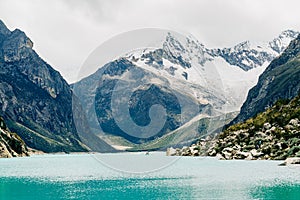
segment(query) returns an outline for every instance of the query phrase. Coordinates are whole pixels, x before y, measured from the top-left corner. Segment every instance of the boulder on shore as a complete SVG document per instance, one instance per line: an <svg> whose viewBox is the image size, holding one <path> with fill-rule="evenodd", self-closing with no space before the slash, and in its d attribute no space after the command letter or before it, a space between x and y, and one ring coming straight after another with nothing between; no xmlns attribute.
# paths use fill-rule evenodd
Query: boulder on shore
<svg viewBox="0 0 300 200"><path fill-rule="evenodd" d="M291 157L287 158L282 164L279 165L282 166L291 165L295 164L299 165L298 164L300 165L300 157Z"/></svg>

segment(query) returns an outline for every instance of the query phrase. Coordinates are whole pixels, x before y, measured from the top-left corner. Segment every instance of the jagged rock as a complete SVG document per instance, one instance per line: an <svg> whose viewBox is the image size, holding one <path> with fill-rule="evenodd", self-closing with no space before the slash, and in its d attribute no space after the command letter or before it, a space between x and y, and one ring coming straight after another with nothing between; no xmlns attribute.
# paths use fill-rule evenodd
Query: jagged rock
<svg viewBox="0 0 300 200"><path fill-rule="evenodd" d="M191 151L192 156L199 156L199 150L196 149L195 151L195 149Z"/></svg>
<svg viewBox="0 0 300 200"><path fill-rule="evenodd" d="M255 133L255 137L261 138L265 138L268 136L263 132L259 131Z"/></svg>
<svg viewBox="0 0 300 200"><path fill-rule="evenodd" d="M253 160L253 157L251 153L249 153L247 157L246 156L245 160Z"/></svg>
<svg viewBox="0 0 300 200"><path fill-rule="evenodd" d="M260 77L259 84L249 92L249 101L254 101L243 104L249 106L248 108L241 108L246 112L244 116L239 116L237 120L241 119L252 112L257 106L261 107L260 103L265 104L264 108L269 107L265 112L257 113L255 117L252 117L241 123L235 124L229 127L216 138L216 145L214 148L217 155L220 154L227 159L245 159L249 160L256 159L266 159L283 160L289 157L300 156L300 145L299 140L300 126L299 119L294 116L299 116L300 102L299 66L300 50L300 34L297 39L293 41L283 55L273 61L267 69L265 74ZM275 82L280 83L284 82L285 86L279 89ZM293 97L293 99L287 100L277 100L284 97L287 98ZM264 95L270 95L271 94L274 96L266 98ZM270 73L266 73L275 70L277 74ZM272 85L271 89L267 90L268 85ZM286 81L290 76L293 80ZM272 94L274 91L283 93ZM259 85L261 82L266 85ZM284 73L289 70L289 74ZM279 71L283 73L278 74ZM253 95L257 93L258 96ZM270 107L273 103L275 104ZM240 149L237 145L241 147Z"/></svg>
<svg viewBox="0 0 300 200"><path fill-rule="evenodd" d="M12 155L8 150L6 146L0 141L0 158L11 158L12 156Z"/></svg>
<svg viewBox="0 0 300 200"><path fill-rule="evenodd" d="M225 160L225 159L222 155L218 153L216 156L216 158L218 158L220 160Z"/></svg>
<svg viewBox="0 0 300 200"><path fill-rule="evenodd" d="M276 127L274 126L270 128L270 131L274 133L276 131Z"/></svg>
<svg viewBox="0 0 300 200"><path fill-rule="evenodd" d="M3 50L4 61L7 62L15 62L26 58L30 56L31 52L32 51L28 51L28 49L32 49L33 45L32 41L25 35L25 33L17 29L12 32L11 33L8 38L4 41L2 46Z"/></svg>
<svg viewBox="0 0 300 200"><path fill-rule="evenodd" d="M265 130L268 130L272 127L270 123L265 123L263 126Z"/></svg>
<svg viewBox="0 0 300 200"><path fill-rule="evenodd" d="M294 129L294 126L290 124L286 125L285 128L286 130L290 130Z"/></svg>
<svg viewBox="0 0 300 200"><path fill-rule="evenodd" d="M29 156L29 153L27 147L24 142L17 134L13 133L10 132L7 128L2 118L0 118L0 158L20 157L21 156Z"/></svg>
<svg viewBox="0 0 300 200"><path fill-rule="evenodd" d="M262 156L263 155L265 154L261 152L260 152L255 149L252 149L250 152L252 156L257 158Z"/></svg>
<svg viewBox="0 0 300 200"><path fill-rule="evenodd" d="M208 155L211 156L216 156L217 153L215 149L209 149L208 151Z"/></svg>
<svg viewBox="0 0 300 200"><path fill-rule="evenodd" d="M300 70L297 63L299 58L300 50L300 35L298 35L296 39L292 41L280 56L274 59L266 69L260 76L257 85L250 90L248 94L247 98L242 107L239 115L235 118L231 124L235 124L246 120L265 110L266 106L267 107L273 106L278 99L291 99L296 97L299 93L300 87L299 76Z"/></svg>
<svg viewBox="0 0 300 200"><path fill-rule="evenodd" d="M235 150L240 150L241 148L241 146L237 144L232 148Z"/></svg>
<svg viewBox="0 0 300 200"><path fill-rule="evenodd" d="M285 163L279 164L283 166L288 165L296 164L300 164L300 158L298 157L291 157L287 158L284 162Z"/></svg>
<svg viewBox="0 0 300 200"><path fill-rule="evenodd" d="M222 151L222 156L227 160L232 159L232 154L230 152L226 151Z"/></svg>
<svg viewBox="0 0 300 200"><path fill-rule="evenodd" d="M249 157L250 155L250 153L249 152L245 152L237 151L233 158L236 159L245 159Z"/></svg>
<svg viewBox="0 0 300 200"><path fill-rule="evenodd" d="M230 152L231 152L235 149L228 147L227 147L223 149L223 151Z"/></svg>
<svg viewBox="0 0 300 200"><path fill-rule="evenodd" d="M86 118L83 111L75 116L74 110L80 111L81 107L68 84L63 78L58 71L55 70L47 63L32 49L33 45L32 41L27 37L25 33L17 29L11 32L0 19L0 69L1 73L0 84L0 114L6 121L7 125L11 131L16 132L20 135L29 147L47 152L76 151L86 151L90 150L97 151L111 151L115 150L95 135L90 133L91 131L86 128ZM88 137L92 137L93 146L88 144L82 144ZM83 123L75 126L74 118Z"/></svg>
<svg viewBox="0 0 300 200"><path fill-rule="evenodd" d="M299 126L299 121L296 117L296 119L291 119L289 123L291 125L297 127L295 126Z"/></svg>
<svg viewBox="0 0 300 200"><path fill-rule="evenodd" d="M169 148L167 148L166 155L169 156L175 156L177 152L176 149L175 149L171 147Z"/></svg>

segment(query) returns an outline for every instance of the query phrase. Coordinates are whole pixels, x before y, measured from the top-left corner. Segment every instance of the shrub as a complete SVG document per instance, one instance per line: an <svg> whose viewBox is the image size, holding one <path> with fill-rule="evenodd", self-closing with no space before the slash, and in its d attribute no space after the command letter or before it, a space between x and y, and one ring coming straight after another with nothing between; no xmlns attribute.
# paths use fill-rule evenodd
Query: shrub
<svg viewBox="0 0 300 200"><path fill-rule="evenodd" d="M296 153L300 152L300 146L293 146L293 147L289 149L287 153L289 157L290 156L296 155Z"/></svg>

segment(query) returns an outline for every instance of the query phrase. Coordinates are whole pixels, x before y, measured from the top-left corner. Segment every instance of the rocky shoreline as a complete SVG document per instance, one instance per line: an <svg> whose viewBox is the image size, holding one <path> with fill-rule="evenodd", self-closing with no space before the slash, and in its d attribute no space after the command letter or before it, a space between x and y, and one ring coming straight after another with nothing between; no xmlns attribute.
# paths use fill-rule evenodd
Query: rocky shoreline
<svg viewBox="0 0 300 200"><path fill-rule="evenodd" d="M22 139L15 133L10 132L7 128L6 125L1 117L0 118L0 158L7 158L16 157L29 156L29 152L27 147Z"/></svg>
<svg viewBox="0 0 300 200"><path fill-rule="evenodd" d="M290 119L289 123L282 127L277 124L265 123L263 125L257 132L250 129L244 129L222 133L213 138L209 137L194 144L189 147L184 147L180 149L168 148L167 155L172 156L215 156L223 160L239 159L252 160L284 160L290 157L300 157L300 137L299 139L300 131L300 122L298 118Z"/></svg>

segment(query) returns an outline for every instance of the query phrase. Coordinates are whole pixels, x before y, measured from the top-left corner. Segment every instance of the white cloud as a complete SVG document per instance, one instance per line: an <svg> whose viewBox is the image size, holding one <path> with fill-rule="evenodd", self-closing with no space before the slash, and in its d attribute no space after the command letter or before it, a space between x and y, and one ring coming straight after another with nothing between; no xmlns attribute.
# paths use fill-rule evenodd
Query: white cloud
<svg viewBox="0 0 300 200"><path fill-rule="evenodd" d="M300 22L299 1L295 0L187 0L90 0L55 0L49 1L27 0L0 0L0 18L7 24L10 29L18 28L24 31L34 41L34 47L40 55L56 69L70 82L75 82L78 70L88 56L98 45L117 34L134 29L152 27L169 29L181 32L191 33L200 41L209 47L222 46L230 46L247 39L254 40L269 40L285 29L291 29L300 30Z"/></svg>

